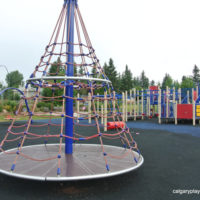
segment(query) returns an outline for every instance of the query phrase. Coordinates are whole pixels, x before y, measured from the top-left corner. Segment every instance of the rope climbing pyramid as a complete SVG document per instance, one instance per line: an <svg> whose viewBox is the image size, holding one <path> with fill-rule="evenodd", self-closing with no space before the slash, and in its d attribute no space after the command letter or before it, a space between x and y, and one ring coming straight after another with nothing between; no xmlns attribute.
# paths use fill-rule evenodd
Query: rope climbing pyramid
<svg viewBox="0 0 200 200"><path fill-rule="evenodd" d="M34 180L51 181L61 181L90 179L107 177L122 174L139 168L143 163L143 158L134 139L129 129L124 122L125 121L119 107L114 89L111 83L100 64L87 32L83 19L76 0L65 0L57 22L49 43L46 47L45 52L41 58L39 63L27 81L23 94L16 112L16 116L11 122L6 133L0 133L3 137L0 143L0 173L15 177ZM42 103L50 104L48 113L44 112L38 111L38 106ZM17 122L17 117L21 114L25 107L27 121L21 123ZM36 93L31 97L26 96L28 88L34 88ZM114 130L108 131L107 121L114 123ZM117 146L115 141L119 141L122 147ZM34 120L36 117L42 118L39 122ZM45 92L49 94L44 95Z"/></svg>

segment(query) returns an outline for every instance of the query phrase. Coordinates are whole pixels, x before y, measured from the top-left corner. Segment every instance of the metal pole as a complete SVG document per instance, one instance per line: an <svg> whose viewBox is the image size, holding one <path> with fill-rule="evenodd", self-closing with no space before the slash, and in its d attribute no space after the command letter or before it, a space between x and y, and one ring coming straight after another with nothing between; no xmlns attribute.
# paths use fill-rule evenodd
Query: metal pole
<svg viewBox="0 0 200 200"><path fill-rule="evenodd" d="M66 3L68 7L67 8L67 49L68 55L67 62L67 66L66 75L69 76L73 76L74 74L74 65L73 67L74 61L74 54L73 56L74 50L74 11L77 0L65 0L65 4ZM73 137L73 90L73 84L71 85L70 83L72 82L69 80L67 81L66 82L66 96L71 98L66 98L66 102L65 111L67 117L65 117L65 135L71 137ZM68 154L72 154L73 152L73 139L67 138L65 140L65 153Z"/></svg>

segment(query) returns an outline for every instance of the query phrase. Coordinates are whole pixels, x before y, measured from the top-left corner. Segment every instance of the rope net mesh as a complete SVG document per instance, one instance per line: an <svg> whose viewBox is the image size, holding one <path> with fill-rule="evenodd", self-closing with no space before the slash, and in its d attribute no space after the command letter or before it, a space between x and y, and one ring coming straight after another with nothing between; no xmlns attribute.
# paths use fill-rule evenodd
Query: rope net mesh
<svg viewBox="0 0 200 200"><path fill-rule="evenodd" d="M129 129L124 122L124 127L116 127L114 131L109 132L105 131L107 121L118 122L125 121L116 97L112 84L109 80L100 64L87 32L83 19L78 6L75 6L74 13L74 25L75 31L74 44L70 43L66 33L70 25L67 21L67 16L72 10L68 7L70 4L65 3L62 8L59 17L48 45L46 46L45 51L34 71L31 75L25 87L24 94L21 99L16 113L16 117L12 119L11 123L0 144L0 151L6 154L16 154L11 167L11 171L15 171L15 166L17 166L19 157L23 157L36 162L45 162L51 160L57 161L58 170L54 173L61 174L61 164L64 140L67 138L73 140L73 143L82 143L87 141L93 143L94 140L100 143L102 152L105 162L105 170L111 170L107 158L110 157L114 159L122 159L131 154L133 157L133 164L137 163L137 159L133 151L140 153L136 142L135 142ZM29 144L32 144L33 140L39 143L43 141L45 146L48 143L60 143L57 152L57 156L51 156L41 159L23 153L23 147ZM126 150L123 155L116 155L105 152L104 144L107 142L112 144L112 140L119 140ZM65 134L65 118L69 118L73 120L73 138ZM74 106L74 115L70 116L66 115L65 108L67 99L73 100ZM66 85L73 85L74 96L72 97L66 95ZM49 109L48 113L39 111L39 106L42 102L48 104ZM74 73L73 77L67 77L67 69L69 64L73 65ZM20 124L16 121L20 114L27 118L26 122ZM17 151L11 151L7 152L7 147L10 143L17 148ZM27 92L29 88L35 89L35 93L29 98ZM73 55L74 59L73 63L68 62L68 55ZM97 130L91 135L86 134L88 129ZM39 123L33 122L35 117L43 118ZM74 53L68 51L69 45L73 45ZM25 101L28 102L29 108L24 112ZM44 95L44 90L48 91L50 95ZM105 95L97 95L102 92ZM59 123L55 123L55 117ZM105 108L105 101L107 106Z"/></svg>

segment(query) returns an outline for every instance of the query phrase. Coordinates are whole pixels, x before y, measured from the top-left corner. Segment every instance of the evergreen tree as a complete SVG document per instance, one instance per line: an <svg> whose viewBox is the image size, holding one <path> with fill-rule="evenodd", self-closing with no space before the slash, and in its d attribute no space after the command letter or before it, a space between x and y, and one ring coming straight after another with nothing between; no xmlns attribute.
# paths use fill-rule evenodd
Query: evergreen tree
<svg viewBox="0 0 200 200"><path fill-rule="evenodd" d="M200 71L198 67L196 66L198 65L195 65L193 71L193 75L192 79L193 77L193 81L197 86L199 84L200 80Z"/></svg>
<svg viewBox="0 0 200 200"><path fill-rule="evenodd" d="M153 79L150 83L151 86L155 86L155 81Z"/></svg>
<svg viewBox="0 0 200 200"><path fill-rule="evenodd" d="M119 86L118 79L118 74L114 65L113 59L111 58L110 58L108 66L106 62L103 67L105 73L109 79L112 83L113 86L116 91Z"/></svg>
<svg viewBox="0 0 200 200"><path fill-rule="evenodd" d="M79 76L83 75L84 72L83 67L80 67L78 72L79 74Z"/></svg>
<svg viewBox="0 0 200 200"><path fill-rule="evenodd" d="M176 88L180 88L180 84L177 79L175 82L174 80L173 86Z"/></svg>
<svg viewBox="0 0 200 200"><path fill-rule="evenodd" d="M170 75L166 73L163 79L162 84L162 89L165 89L167 86L171 88L172 86L173 88L173 80Z"/></svg>
<svg viewBox="0 0 200 200"><path fill-rule="evenodd" d="M140 85L143 89L147 89L149 86L149 80L146 76L144 70L143 70L140 77Z"/></svg>
<svg viewBox="0 0 200 200"><path fill-rule="evenodd" d="M181 86L181 88L193 88L194 86L193 78L189 77L183 76Z"/></svg>
<svg viewBox="0 0 200 200"><path fill-rule="evenodd" d="M186 76L182 76L182 83L187 77Z"/></svg>
<svg viewBox="0 0 200 200"><path fill-rule="evenodd" d="M74 65L74 76L77 76L77 67L75 62Z"/></svg>
<svg viewBox="0 0 200 200"><path fill-rule="evenodd" d="M92 76L93 78L97 78L97 70L94 66L92 69Z"/></svg>
<svg viewBox="0 0 200 200"><path fill-rule="evenodd" d="M135 89L140 90L141 88L140 84L140 80L139 77L134 77L133 80L133 88L137 88Z"/></svg>
<svg viewBox="0 0 200 200"><path fill-rule="evenodd" d="M118 73L117 78L118 84L118 88L120 84L121 83L121 79L122 77L120 73Z"/></svg>
<svg viewBox="0 0 200 200"><path fill-rule="evenodd" d="M122 75L121 79L121 83L120 90L123 91L128 91L133 88L132 72L128 69L128 65L126 65L125 70Z"/></svg>

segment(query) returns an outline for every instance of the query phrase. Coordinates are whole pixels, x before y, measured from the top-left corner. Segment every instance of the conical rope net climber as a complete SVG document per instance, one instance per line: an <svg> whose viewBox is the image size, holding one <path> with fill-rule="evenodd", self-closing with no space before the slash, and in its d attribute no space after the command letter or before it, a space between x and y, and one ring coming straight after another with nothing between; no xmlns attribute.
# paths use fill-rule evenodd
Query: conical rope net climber
<svg viewBox="0 0 200 200"><path fill-rule="evenodd" d="M141 166L143 162L143 158L134 139L127 125L119 126L116 124L124 121L117 100L115 92L112 85L101 66L91 42L76 0L65 0L57 22L49 43L46 47L44 53L34 71L26 83L24 92L16 112L16 116L12 120L10 125L6 133L1 133L2 140L0 143L0 172L7 175L28 179L57 181L64 180L73 180L99 178L121 174L134 170ZM38 111L38 105L42 102L50 105L48 113ZM18 117L26 107L26 121L20 124L16 121ZM101 123L102 119L105 122L110 121L114 122L115 126L113 131L107 131L107 125ZM35 92L31 97L28 97L27 92L29 88L34 88ZM120 141L122 147L115 146L114 140ZM39 124L34 121L34 117L42 119ZM44 91L48 91L49 95L44 95ZM56 109L58 105L62 108L60 110ZM98 108L103 106L104 112ZM83 107L81 112L79 107ZM75 105L79 106L75 109Z"/></svg>

